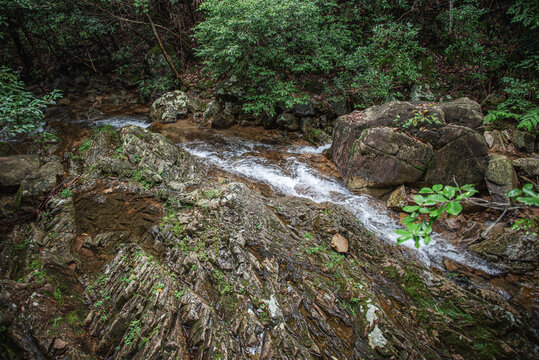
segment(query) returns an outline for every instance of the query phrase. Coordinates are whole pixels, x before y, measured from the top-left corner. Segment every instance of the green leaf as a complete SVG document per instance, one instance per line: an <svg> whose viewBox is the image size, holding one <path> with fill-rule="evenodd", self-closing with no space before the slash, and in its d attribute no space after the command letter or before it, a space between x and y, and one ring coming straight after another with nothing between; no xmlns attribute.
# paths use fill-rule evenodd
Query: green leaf
<svg viewBox="0 0 539 360"><path fill-rule="evenodd" d="M438 192L442 190L443 186L444 185L438 184L434 185L433 184L432 189L436 192Z"/></svg>
<svg viewBox="0 0 539 360"><path fill-rule="evenodd" d="M429 195L427 199L431 201L438 202L440 203L448 201L443 195L437 194L432 194L434 195Z"/></svg>
<svg viewBox="0 0 539 360"><path fill-rule="evenodd" d="M459 214L462 210L462 206L460 203L456 202L449 202L446 207L446 211L450 214L455 216Z"/></svg>
<svg viewBox="0 0 539 360"><path fill-rule="evenodd" d="M419 192L421 194L431 194L435 192L430 188L424 187L426 188L422 188Z"/></svg>
<svg viewBox="0 0 539 360"><path fill-rule="evenodd" d="M401 209L404 211L410 213L412 213L416 211L421 207L417 206L405 206Z"/></svg>
<svg viewBox="0 0 539 360"><path fill-rule="evenodd" d="M396 234L406 236L406 235L410 235L410 234L407 230L403 229L398 229L394 231Z"/></svg>
<svg viewBox="0 0 539 360"><path fill-rule="evenodd" d="M421 205L427 200L421 195L415 195L414 198L414 202L419 205Z"/></svg>

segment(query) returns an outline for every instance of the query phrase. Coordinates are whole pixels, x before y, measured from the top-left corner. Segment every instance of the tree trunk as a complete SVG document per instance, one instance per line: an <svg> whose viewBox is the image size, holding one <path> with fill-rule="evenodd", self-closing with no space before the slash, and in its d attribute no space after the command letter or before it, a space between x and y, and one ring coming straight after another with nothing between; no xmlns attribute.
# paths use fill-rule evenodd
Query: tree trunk
<svg viewBox="0 0 539 360"><path fill-rule="evenodd" d="M161 39L151 18L147 12L146 15L150 24L153 33L165 58L171 69L180 83L180 84L185 86L185 84L181 76L178 71L174 65L163 44Z"/></svg>

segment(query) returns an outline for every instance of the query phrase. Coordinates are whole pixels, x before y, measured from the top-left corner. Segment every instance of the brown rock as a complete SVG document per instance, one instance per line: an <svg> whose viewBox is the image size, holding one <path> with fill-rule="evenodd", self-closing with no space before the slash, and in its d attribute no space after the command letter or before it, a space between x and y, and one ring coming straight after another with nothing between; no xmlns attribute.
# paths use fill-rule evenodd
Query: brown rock
<svg viewBox="0 0 539 360"><path fill-rule="evenodd" d="M397 211L401 211L403 207L407 205L406 196L406 190L404 185L402 185L394 191L391 194L387 202L387 207L393 210Z"/></svg>
<svg viewBox="0 0 539 360"><path fill-rule="evenodd" d="M53 344L53 348L58 351L64 350L68 345L68 343L67 342L62 340L63 339L56 338L58 339L55 339Z"/></svg>
<svg viewBox="0 0 539 360"><path fill-rule="evenodd" d="M337 252L340 253L348 253L349 249L349 243L347 239L341 235L339 234L335 234L332 239L331 243L331 247Z"/></svg>

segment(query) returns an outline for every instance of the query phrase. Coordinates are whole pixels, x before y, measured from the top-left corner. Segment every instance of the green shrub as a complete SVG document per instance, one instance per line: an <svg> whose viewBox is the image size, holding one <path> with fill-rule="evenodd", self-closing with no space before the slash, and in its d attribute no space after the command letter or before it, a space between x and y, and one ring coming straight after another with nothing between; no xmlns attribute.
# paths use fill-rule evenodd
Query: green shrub
<svg viewBox="0 0 539 360"><path fill-rule="evenodd" d="M60 92L56 90L39 98L24 89L24 83L19 79L18 75L8 68L0 66L0 136L10 138L22 135L31 135L36 133L43 124L44 115L43 110L49 105L55 104L55 100L61 97Z"/></svg>
<svg viewBox="0 0 539 360"><path fill-rule="evenodd" d="M305 74L320 74L332 70L349 38L348 32L341 26L334 22L329 23L315 0L261 0L255 1L233 0L224 1L208 0L200 6L205 12L205 20L194 29L199 45L197 52L204 60L205 68L217 79L237 79L245 101L244 110L256 114L264 113L273 114L278 106L290 107L305 100L305 95L301 88L300 75ZM333 1L327 1L325 7Z"/></svg>
<svg viewBox="0 0 539 360"><path fill-rule="evenodd" d="M420 76L420 67L418 59L425 51L417 41L418 29L410 24L403 24L391 22L386 25L378 25L373 28L373 33L366 45L357 47L356 51L344 58L343 65L346 71L337 78L337 83L340 88L345 90L349 88L356 94L360 103L368 105L375 101L383 100L387 97L394 94L392 90L399 87L412 85Z"/></svg>

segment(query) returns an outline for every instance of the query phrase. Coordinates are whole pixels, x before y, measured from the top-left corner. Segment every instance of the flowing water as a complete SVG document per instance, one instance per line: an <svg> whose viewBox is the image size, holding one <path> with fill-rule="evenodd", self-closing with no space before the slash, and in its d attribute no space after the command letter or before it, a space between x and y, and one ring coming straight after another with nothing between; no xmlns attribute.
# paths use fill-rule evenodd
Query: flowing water
<svg viewBox="0 0 539 360"><path fill-rule="evenodd" d="M179 144L184 150L201 159L208 164L235 175L268 185L278 194L307 198L319 203L328 202L345 206L370 230L386 241L396 244L398 235L393 232L399 227L382 202L366 195L355 195L348 190L340 179L323 174L315 167L309 164L304 154L321 154L330 148L330 143L319 147L305 146L283 146L262 144L239 138L214 135L213 138ZM499 272L496 268L471 253L458 249L438 236L434 236L430 244L417 249L417 256L429 265L441 266L444 257L467 265L492 275ZM414 248L414 243L410 241L401 245Z"/></svg>
<svg viewBox="0 0 539 360"><path fill-rule="evenodd" d="M231 131L218 132L206 129L200 129L191 123L186 122L160 131L184 150L198 158L209 167L248 182L264 185L277 194L306 198L318 203L327 202L344 206L352 212L368 229L387 242L396 244L398 235L393 232L400 227L386 207L384 202L366 195L357 195L350 192L339 177L330 171L327 175L310 161L314 157L323 158L322 162L329 162L321 155L330 148L331 143L319 147L296 145L284 145L277 141L268 144L262 141L255 141L250 138L238 137ZM434 235L430 244L416 249L417 257L427 264L442 268L443 259L447 258L492 275L498 274L499 270L482 259L470 253L457 248L438 235ZM138 116L113 116L90 121L77 121L77 123L91 127L108 125L118 128L125 126L138 126L146 128L151 125L146 117ZM400 245L415 249L413 241Z"/></svg>

